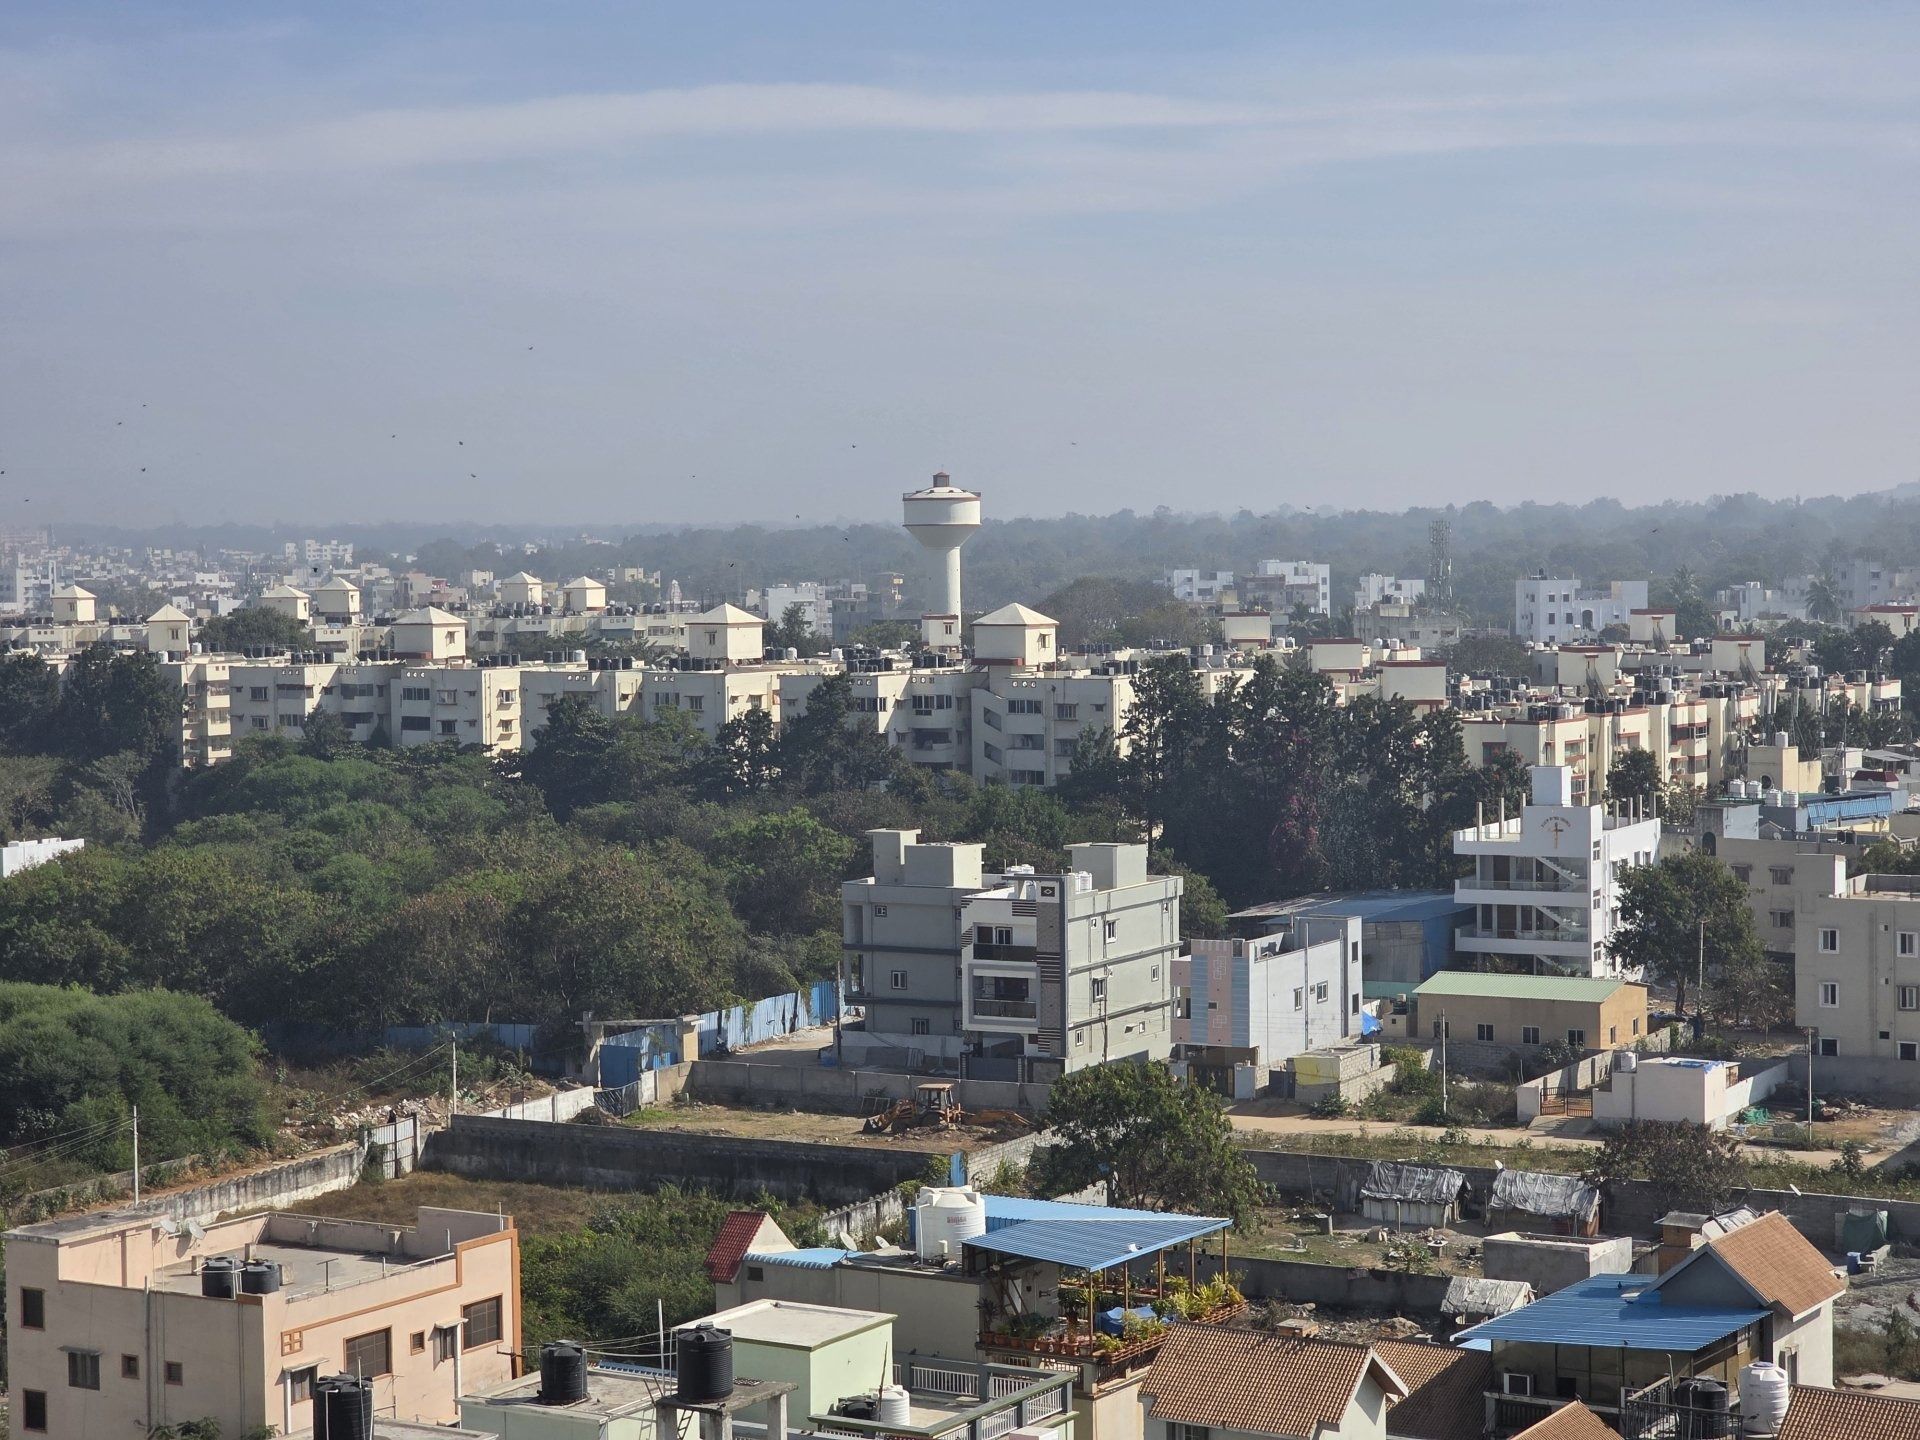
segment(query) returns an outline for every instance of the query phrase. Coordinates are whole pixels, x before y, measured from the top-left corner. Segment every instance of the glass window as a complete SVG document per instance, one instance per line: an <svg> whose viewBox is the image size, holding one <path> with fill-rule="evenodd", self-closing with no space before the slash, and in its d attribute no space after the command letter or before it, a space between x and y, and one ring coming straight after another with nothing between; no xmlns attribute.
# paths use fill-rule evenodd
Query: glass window
<svg viewBox="0 0 1920 1440"><path fill-rule="evenodd" d="M502 1335L501 1298L492 1297L462 1307L463 1350L498 1343Z"/></svg>
<svg viewBox="0 0 1920 1440"><path fill-rule="evenodd" d="M1838 948L1837 935L1837 929L1829 928L1822 928L1819 932L1818 943L1820 951L1824 953L1837 953Z"/></svg>
<svg viewBox="0 0 1920 1440"><path fill-rule="evenodd" d="M132 1354L122 1354L121 1359L121 1377L128 1379L138 1379L140 1375L140 1359L138 1355Z"/></svg>
<svg viewBox="0 0 1920 1440"><path fill-rule="evenodd" d="M67 1351L68 1387L98 1391L100 1388L100 1356L98 1352Z"/></svg>
<svg viewBox="0 0 1920 1440"><path fill-rule="evenodd" d="M1837 1039L1822 1037L1817 1040L1818 1054L1823 1057L1835 1057L1839 1054Z"/></svg>
<svg viewBox="0 0 1920 1440"><path fill-rule="evenodd" d="M928 1035L930 1031L930 1021L925 1018L916 1018L911 1021L911 1035Z"/></svg>
<svg viewBox="0 0 1920 1440"><path fill-rule="evenodd" d="M391 1330L383 1329L348 1339L344 1344L343 1373L355 1376L377 1376L389 1374L392 1369Z"/></svg>
<svg viewBox="0 0 1920 1440"><path fill-rule="evenodd" d="M1898 1058L1902 1061L1914 1061L1920 1058L1920 1045L1910 1041L1904 1041L1898 1043Z"/></svg>
<svg viewBox="0 0 1920 1440"><path fill-rule="evenodd" d="M45 1432L48 1427L48 1416L47 1397L44 1391L26 1390L22 1392L22 1429L29 1432Z"/></svg>
<svg viewBox="0 0 1920 1440"><path fill-rule="evenodd" d="M164 1361L163 1374L165 1384L172 1386L180 1386L184 1384L184 1369L182 1361Z"/></svg>
<svg viewBox="0 0 1920 1440"><path fill-rule="evenodd" d="M1586 1043L1586 1032L1581 1029L1569 1029L1566 1033L1568 1044L1576 1049L1583 1048Z"/></svg>
<svg viewBox="0 0 1920 1440"><path fill-rule="evenodd" d="M1536 1026L1522 1026L1522 1044L1535 1045L1540 1044L1540 1028Z"/></svg>
<svg viewBox="0 0 1920 1440"><path fill-rule="evenodd" d="M1839 987L1837 982L1819 982L1819 1005L1823 1008L1837 1008L1839 1004Z"/></svg>
<svg viewBox="0 0 1920 1440"><path fill-rule="evenodd" d="M1920 932L1908 931L1900 931L1897 938L1897 954L1902 957L1913 957L1920 954Z"/></svg>
<svg viewBox="0 0 1920 1440"><path fill-rule="evenodd" d="M23 1288L20 1292L20 1324L23 1329L43 1329L45 1324L45 1298L43 1289L33 1288Z"/></svg>
<svg viewBox="0 0 1920 1440"><path fill-rule="evenodd" d="M1912 985L1903 985L1898 988L1898 1009L1905 1011L1920 1010L1920 986Z"/></svg>
<svg viewBox="0 0 1920 1440"><path fill-rule="evenodd" d="M1495 1038L1495 1027L1491 1024L1479 1022L1476 1026L1476 1040L1484 1042L1492 1042Z"/></svg>

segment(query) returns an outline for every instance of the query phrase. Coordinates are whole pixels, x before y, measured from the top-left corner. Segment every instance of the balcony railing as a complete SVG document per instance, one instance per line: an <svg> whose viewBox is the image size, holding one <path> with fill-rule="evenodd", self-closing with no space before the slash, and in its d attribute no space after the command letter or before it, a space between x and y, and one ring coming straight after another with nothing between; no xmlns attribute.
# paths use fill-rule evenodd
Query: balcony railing
<svg viewBox="0 0 1920 1440"><path fill-rule="evenodd" d="M1468 875L1456 881L1456 888L1484 890L1548 893L1589 894L1592 887L1591 880L1573 880L1562 877L1547 879L1510 879L1502 880Z"/></svg>
<svg viewBox="0 0 1920 1440"><path fill-rule="evenodd" d="M1037 1002L1033 1000L1009 1000L976 998L970 1002L970 1012L975 1017L1027 1020L1037 1020Z"/></svg>
<svg viewBox="0 0 1920 1440"><path fill-rule="evenodd" d="M1549 927L1530 929L1522 929L1515 927L1493 927L1471 926L1458 933L1469 940L1503 940L1541 943L1554 942L1585 943L1591 939L1591 929L1583 926Z"/></svg>
<svg viewBox="0 0 1920 1440"><path fill-rule="evenodd" d="M972 953L974 958L983 960L1020 961L1030 962L1035 959L1037 946L1031 945L1000 944L977 941L973 942Z"/></svg>

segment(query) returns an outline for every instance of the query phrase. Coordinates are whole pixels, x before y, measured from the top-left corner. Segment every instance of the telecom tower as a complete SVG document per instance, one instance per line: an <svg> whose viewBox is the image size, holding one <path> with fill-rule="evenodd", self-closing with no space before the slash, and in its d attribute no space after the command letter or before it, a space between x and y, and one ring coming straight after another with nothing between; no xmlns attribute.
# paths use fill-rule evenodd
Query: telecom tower
<svg viewBox="0 0 1920 1440"><path fill-rule="evenodd" d="M959 649L962 622L960 549L981 524L981 495L954 486L945 471L934 474L931 487L904 494L904 525L924 548L945 557L938 592L938 609L922 616L923 641L931 648Z"/></svg>
<svg viewBox="0 0 1920 1440"><path fill-rule="evenodd" d="M1432 521L1429 530L1429 571L1426 591L1430 604L1439 610L1451 607L1453 596L1452 588L1451 529L1450 522L1443 518Z"/></svg>

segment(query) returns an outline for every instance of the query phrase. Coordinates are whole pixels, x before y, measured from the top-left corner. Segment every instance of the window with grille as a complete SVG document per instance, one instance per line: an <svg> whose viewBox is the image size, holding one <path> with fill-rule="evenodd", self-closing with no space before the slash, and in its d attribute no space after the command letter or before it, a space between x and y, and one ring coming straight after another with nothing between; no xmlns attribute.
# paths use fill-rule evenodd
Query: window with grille
<svg viewBox="0 0 1920 1440"><path fill-rule="evenodd" d="M462 1313L463 1349L470 1349L498 1343L502 1334L501 1298L494 1297L463 1306Z"/></svg>
<svg viewBox="0 0 1920 1440"><path fill-rule="evenodd" d="M348 1339L344 1345L343 1373L354 1376L377 1376L389 1374L392 1370L391 1331L384 1329Z"/></svg>

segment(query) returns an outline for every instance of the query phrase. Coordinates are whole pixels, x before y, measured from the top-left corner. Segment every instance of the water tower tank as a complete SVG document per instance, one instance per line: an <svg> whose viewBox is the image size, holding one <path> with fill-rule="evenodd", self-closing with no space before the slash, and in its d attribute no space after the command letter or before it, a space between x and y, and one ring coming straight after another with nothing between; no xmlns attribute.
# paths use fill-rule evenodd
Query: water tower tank
<svg viewBox="0 0 1920 1440"><path fill-rule="evenodd" d="M1772 1435L1778 1432L1788 1406L1790 1395L1788 1374L1782 1367L1767 1361L1758 1361L1741 1368L1738 1381L1744 1431L1750 1435Z"/></svg>
<svg viewBox="0 0 1920 1440"><path fill-rule="evenodd" d="M912 1424L912 1409L910 1395L905 1387L892 1384L881 1386L878 1398L878 1418L883 1424L904 1428Z"/></svg>
<svg viewBox="0 0 1920 1440"><path fill-rule="evenodd" d="M570 1341L557 1341L543 1345L540 1356L540 1377L539 1404L550 1406L574 1404L586 1398L589 1392L587 1360L582 1347Z"/></svg>
<svg viewBox="0 0 1920 1440"><path fill-rule="evenodd" d="M928 613L961 615L960 548L981 525L981 496L953 485L945 471L934 475L932 486L903 495L904 525L924 548L943 557L945 570L937 599L939 608Z"/></svg>
<svg viewBox="0 0 1920 1440"><path fill-rule="evenodd" d="M680 1397L690 1402L705 1403L724 1399L734 1392L733 1332L702 1322L676 1335L676 1379Z"/></svg>
<svg viewBox="0 0 1920 1440"><path fill-rule="evenodd" d="M959 1257L963 1241L986 1233L986 1208L984 1198L973 1189L957 1187L925 1187L915 1196L915 1222L916 1254L921 1260L936 1261Z"/></svg>

